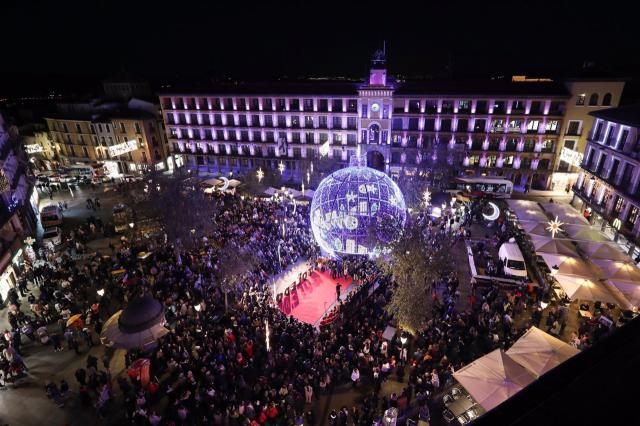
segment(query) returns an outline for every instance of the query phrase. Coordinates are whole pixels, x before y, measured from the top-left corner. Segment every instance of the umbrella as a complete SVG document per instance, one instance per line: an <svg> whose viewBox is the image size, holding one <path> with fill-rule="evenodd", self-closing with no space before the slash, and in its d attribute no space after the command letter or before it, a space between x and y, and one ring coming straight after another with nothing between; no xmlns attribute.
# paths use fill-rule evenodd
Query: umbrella
<svg viewBox="0 0 640 426"><path fill-rule="evenodd" d="M633 263L629 262L615 261L603 259L593 259L592 262L600 267L603 272L602 277L612 280L627 281L633 281L640 282L640 271Z"/></svg>
<svg viewBox="0 0 640 426"><path fill-rule="evenodd" d="M587 263L580 258L563 255L555 254L539 253L551 271L554 266L558 266L558 272L564 274L580 276L585 275L595 276L595 274Z"/></svg>
<svg viewBox="0 0 640 426"><path fill-rule="evenodd" d="M623 253L617 249L611 244L599 242L580 242L578 245L583 252L591 259L602 259L618 261L623 261L628 260L628 256Z"/></svg>
<svg viewBox="0 0 640 426"><path fill-rule="evenodd" d="M524 231L530 235L546 236L550 236L550 232L546 229L548 226L546 222L528 221L521 221L520 224Z"/></svg>
<svg viewBox="0 0 640 426"><path fill-rule="evenodd" d="M511 358L501 349L497 349L492 352L474 361L453 374L455 378L484 409L489 410L503 402L521 390L534 380L533 375Z"/></svg>
<svg viewBox="0 0 640 426"><path fill-rule="evenodd" d="M602 242L606 242L611 241L598 230L594 228L588 226L578 225L572 224L574 225L563 225L563 228L568 235L573 239L580 240Z"/></svg>
<svg viewBox="0 0 640 426"><path fill-rule="evenodd" d="M80 314L74 314L76 315L72 315L67 321L66 326L68 327L77 322L81 320L82 315Z"/></svg>
<svg viewBox="0 0 640 426"><path fill-rule="evenodd" d="M557 254L574 257L578 257L578 253L571 243L565 240L559 240L554 238L535 235L532 235L531 237L535 251L540 254L540 253Z"/></svg>
<svg viewBox="0 0 640 426"><path fill-rule="evenodd" d="M629 303L626 308L636 307L640 306L640 282L636 282L617 280L608 280L604 283L611 289L619 292L627 299Z"/></svg>
<svg viewBox="0 0 640 426"><path fill-rule="evenodd" d="M577 349L541 330L536 327L531 327L525 334L516 341L506 353L519 364L523 366L538 377L549 371L573 356L580 352Z"/></svg>
<svg viewBox="0 0 640 426"><path fill-rule="evenodd" d="M132 300L125 309L120 311L115 314L104 324L101 336L101 340L105 345L120 348L147 348L155 343L155 341L169 332L164 326L165 321L164 316L164 308L158 301L149 296L144 296L139 298Z"/></svg>
<svg viewBox="0 0 640 426"><path fill-rule="evenodd" d="M568 224L589 225L588 220L574 208L568 204L549 203L545 203L541 205L543 206L544 210L552 214L553 217L558 216L560 220L564 223Z"/></svg>
<svg viewBox="0 0 640 426"><path fill-rule="evenodd" d="M569 298L573 300L579 300L598 301L608 303L613 303L619 305L620 301L616 299L613 295L605 286L598 282L582 276L570 275L560 273L555 276L555 278Z"/></svg>

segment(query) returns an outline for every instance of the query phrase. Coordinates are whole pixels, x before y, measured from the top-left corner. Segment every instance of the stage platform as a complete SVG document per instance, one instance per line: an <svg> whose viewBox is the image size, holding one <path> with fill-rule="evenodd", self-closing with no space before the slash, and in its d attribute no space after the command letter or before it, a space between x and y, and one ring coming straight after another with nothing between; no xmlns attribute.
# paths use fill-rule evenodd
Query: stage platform
<svg viewBox="0 0 640 426"><path fill-rule="evenodd" d="M336 303L336 284L341 283L341 300L345 300L349 292L353 290L353 281L351 277L332 279L330 271L321 272L315 269L311 276L307 276L307 280L293 293L288 298L284 296L278 305L285 314L290 315L303 322L313 325L318 326L324 314L333 308ZM295 267L274 283L274 294L283 293L293 282L297 280L298 274L308 270L306 261L305 263Z"/></svg>

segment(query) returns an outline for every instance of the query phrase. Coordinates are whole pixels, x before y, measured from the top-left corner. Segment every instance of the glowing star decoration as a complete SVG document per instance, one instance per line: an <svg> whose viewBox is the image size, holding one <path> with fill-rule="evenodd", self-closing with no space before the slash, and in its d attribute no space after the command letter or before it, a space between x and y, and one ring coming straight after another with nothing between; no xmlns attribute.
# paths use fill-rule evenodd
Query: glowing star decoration
<svg viewBox="0 0 640 426"><path fill-rule="evenodd" d="M314 194L310 211L311 225L315 239L326 254L333 256L340 254L377 255L388 250L390 244L401 235L406 218L406 210L404 198L396 183L384 173L364 166L357 165L339 170L326 177L320 184Z"/></svg>
<svg viewBox="0 0 640 426"><path fill-rule="evenodd" d="M549 222L548 221L548 226L546 229L552 234L552 238L554 238L556 233L558 232L562 232L563 231L561 227L565 224L559 220L557 215L554 220Z"/></svg>
<svg viewBox="0 0 640 426"><path fill-rule="evenodd" d="M262 181L264 177L264 173L262 169L260 167L257 171L256 175L257 175L258 182L260 182Z"/></svg>
<svg viewBox="0 0 640 426"><path fill-rule="evenodd" d="M278 166L278 169L280 172L282 176L285 170L285 166L283 162L281 161Z"/></svg>
<svg viewBox="0 0 640 426"><path fill-rule="evenodd" d="M425 207L427 207L430 205L431 201L431 192L428 190L430 189L426 189L423 195L423 200L425 204Z"/></svg>
<svg viewBox="0 0 640 426"><path fill-rule="evenodd" d="M492 221L498 219L500 212L499 207L493 202L489 202L488 204L491 209L491 213L482 213L485 220L490 221Z"/></svg>

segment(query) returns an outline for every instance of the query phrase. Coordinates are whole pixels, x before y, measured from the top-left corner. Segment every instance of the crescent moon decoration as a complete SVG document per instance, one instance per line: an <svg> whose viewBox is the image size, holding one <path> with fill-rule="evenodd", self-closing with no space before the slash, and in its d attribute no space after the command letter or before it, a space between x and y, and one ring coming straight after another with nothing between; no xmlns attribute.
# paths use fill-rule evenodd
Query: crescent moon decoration
<svg viewBox="0 0 640 426"><path fill-rule="evenodd" d="M220 191L224 191L228 189L229 185L229 179L223 176L220 178L223 182L223 186L220 189Z"/></svg>
<svg viewBox="0 0 640 426"><path fill-rule="evenodd" d="M492 207L492 212L491 214L487 214L483 213L483 216L485 220L492 221L498 219L500 214L500 210L498 206L494 203L492 202L487 203Z"/></svg>

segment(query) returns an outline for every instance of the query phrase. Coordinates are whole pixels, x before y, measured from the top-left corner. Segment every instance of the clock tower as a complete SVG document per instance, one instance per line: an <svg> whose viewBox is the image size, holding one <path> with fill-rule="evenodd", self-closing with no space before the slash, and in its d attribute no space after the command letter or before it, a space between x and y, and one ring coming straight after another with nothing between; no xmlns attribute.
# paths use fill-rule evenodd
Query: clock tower
<svg viewBox="0 0 640 426"><path fill-rule="evenodd" d="M390 135L394 88L387 80L386 53L384 48L375 52L373 56L368 81L359 88L359 134L358 141L361 152L367 156L367 166L389 173L390 151Z"/></svg>

